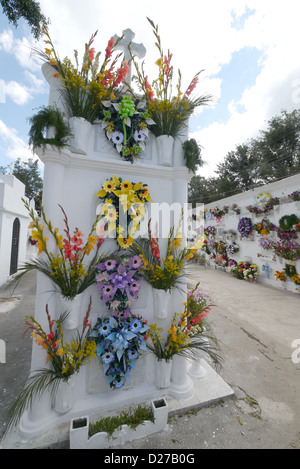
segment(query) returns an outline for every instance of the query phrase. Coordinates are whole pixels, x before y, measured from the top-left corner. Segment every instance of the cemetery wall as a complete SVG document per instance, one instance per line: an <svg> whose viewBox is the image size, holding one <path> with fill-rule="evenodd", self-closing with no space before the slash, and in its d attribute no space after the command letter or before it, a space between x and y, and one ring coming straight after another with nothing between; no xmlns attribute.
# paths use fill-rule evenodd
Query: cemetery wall
<svg viewBox="0 0 300 469"><path fill-rule="evenodd" d="M216 244L209 254L203 254L207 265L212 268L221 270L228 273L230 270L227 261L223 262L217 249L219 241L230 245L234 240L240 250L235 254L227 253L227 260L232 259L237 262L246 262L257 265L259 274L257 281L273 287L286 290L292 292L299 293L300 288L288 277L283 281L276 279L276 272L283 272L287 264L295 267L297 272L300 273L300 260L291 252L288 259L279 256L271 249L262 248L262 238L267 239L265 246L271 242L275 245L282 242L278 235L278 231L272 231L268 234L260 234L253 229L250 237L242 237L238 230L239 221L244 217L251 219L252 225L260 223L263 219L267 219L277 227L282 217L288 217L294 214L300 219L300 201L294 201L289 196L294 192L300 190L300 174L230 197L205 205L205 228L214 227L216 231L214 239ZM278 199L278 203L267 213L257 214L250 211L247 207L253 206L263 210L265 206L262 200L271 198ZM216 209L220 209L226 212L221 218L214 215L218 213ZM297 231L296 239L292 241L299 244L300 231ZM232 239L229 234L230 229L237 233ZM233 206L240 211L239 215L232 209ZM291 228L296 231L296 225Z"/></svg>

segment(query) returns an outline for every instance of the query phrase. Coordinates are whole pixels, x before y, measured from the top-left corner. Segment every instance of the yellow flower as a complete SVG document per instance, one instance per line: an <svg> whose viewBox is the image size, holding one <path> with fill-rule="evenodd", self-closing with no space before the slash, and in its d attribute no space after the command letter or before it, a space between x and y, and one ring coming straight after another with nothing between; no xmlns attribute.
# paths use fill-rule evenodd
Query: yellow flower
<svg viewBox="0 0 300 469"><path fill-rule="evenodd" d="M122 191L127 193L128 192L132 190L132 183L128 181L122 181L121 185L121 189Z"/></svg>
<svg viewBox="0 0 300 469"><path fill-rule="evenodd" d="M115 190L116 188L115 184L109 180L106 180L103 184L103 189L107 192L111 192Z"/></svg>
<svg viewBox="0 0 300 469"><path fill-rule="evenodd" d="M61 356L64 354L64 349L61 347L58 351L57 349L56 355Z"/></svg>
<svg viewBox="0 0 300 469"><path fill-rule="evenodd" d="M115 222L117 218L117 213L115 209L114 208L112 209L107 210L107 212L105 216L106 219L110 222Z"/></svg>
<svg viewBox="0 0 300 469"><path fill-rule="evenodd" d="M133 242L133 238L130 236L127 237L129 238L124 238L120 236L118 236L117 240L119 244L122 249L126 249L131 246Z"/></svg>

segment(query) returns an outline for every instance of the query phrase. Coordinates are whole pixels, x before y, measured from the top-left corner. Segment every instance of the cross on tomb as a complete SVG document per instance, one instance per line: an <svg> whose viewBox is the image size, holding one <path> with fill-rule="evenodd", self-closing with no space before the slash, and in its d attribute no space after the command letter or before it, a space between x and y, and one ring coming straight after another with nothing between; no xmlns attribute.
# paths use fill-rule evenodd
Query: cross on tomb
<svg viewBox="0 0 300 469"><path fill-rule="evenodd" d="M131 56L128 48L129 44L133 56L135 56L141 59L146 55L146 49L142 43L136 43L132 42L135 36L132 30L128 28L129 29L123 30L122 38L114 49L115 50L119 50L124 52L124 58L127 62L130 70L129 74L127 76L126 80L129 84L131 81L131 68L130 64ZM119 36L115 35L114 40L115 44L119 37Z"/></svg>

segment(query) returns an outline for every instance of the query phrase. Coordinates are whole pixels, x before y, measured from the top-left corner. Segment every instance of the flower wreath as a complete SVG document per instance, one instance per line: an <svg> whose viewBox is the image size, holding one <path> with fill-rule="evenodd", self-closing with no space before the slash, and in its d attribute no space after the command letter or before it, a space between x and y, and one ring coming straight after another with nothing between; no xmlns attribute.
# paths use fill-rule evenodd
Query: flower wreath
<svg viewBox="0 0 300 469"><path fill-rule="evenodd" d="M147 184L129 182L113 176L102 183L102 189L95 195L104 200L101 209L101 214L104 218L98 223L96 231L99 237L103 237L103 234L106 228L109 234L115 233L119 246L124 249L128 248L133 243L133 236L139 227L141 221L143 220L145 212L145 203L152 201ZM126 220L127 225L125 227L122 220Z"/></svg>
<svg viewBox="0 0 300 469"><path fill-rule="evenodd" d="M103 101L103 107L101 112L102 128L106 130L106 137L112 142L119 153L128 161L133 162L135 158L139 158L140 153L145 149L145 142L148 137L149 131L148 126L155 124L150 117L146 104L146 100L133 99L125 94L119 102Z"/></svg>
<svg viewBox="0 0 300 469"><path fill-rule="evenodd" d="M286 264L284 269L285 275L290 278L291 278L298 273L297 272L295 265L294 267L294 265Z"/></svg>
<svg viewBox="0 0 300 469"><path fill-rule="evenodd" d="M264 219L261 220L261 222L257 223L253 226L253 229L259 233L261 235L266 235L270 233L270 231L274 231L276 227L275 226L273 223L271 223L269 219L264 218Z"/></svg>
<svg viewBox="0 0 300 469"><path fill-rule="evenodd" d="M299 221L298 217L294 214L290 215L286 215L280 218L279 223L280 229L284 231L284 230L288 230L290 229L299 222Z"/></svg>
<svg viewBox="0 0 300 469"><path fill-rule="evenodd" d="M133 256L132 258L122 260L108 259L96 266L97 271L96 276L97 289L100 293L103 302L107 307L115 312L126 310L137 297L141 286L141 281L142 276L139 270L143 265L143 262L139 256Z"/></svg>
<svg viewBox="0 0 300 469"><path fill-rule="evenodd" d="M256 202L260 205L264 205L271 200L271 195L269 193L263 192L256 197Z"/></svg>
<svg viewBox="0 0 300 469"><path fill-rule="evenodd" d="M247 237L252 235L252 221L250 218L244 217L242 218L241 218L238 224L238 230L242 237Z"/></svg>
<svg viewBox="0 0 300 469"><path fill-rule="evenodd" d="M114 389L119 389L125 384L126 380L130 380L130 371L135 368L136 361L140 355L140 350L147 350L146 344L147 336L146 334L149 328L145 321L141 318L133 315L127 310L127 315L122 318L111 317L109 318L99 318L90 335L90 339L95 341L97 345L96 353L102 363L109 386Z"/></svg>
<svg viewBox="0 0 300 469"><path fill-rule="evenodd" d="M233 241L232 242L227 244L226 249L227 253L230 254L234 254L239 252L239 246L235 243L237 242Z"/></svg>

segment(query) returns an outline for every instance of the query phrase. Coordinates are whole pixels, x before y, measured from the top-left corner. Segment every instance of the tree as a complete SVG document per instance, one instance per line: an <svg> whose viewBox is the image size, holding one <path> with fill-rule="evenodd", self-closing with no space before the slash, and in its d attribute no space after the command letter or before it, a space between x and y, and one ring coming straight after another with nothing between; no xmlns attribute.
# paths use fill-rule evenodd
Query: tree
<svg viewBox="0 0 300 469"><path fill-rule="evenodd" d="M269 120L267 130L260 132L260 137L252 141L252 148L258 159L259 172L260 176L265 183L271 182L300 172L300 110L295 110L290 113L282 110L280 115L276 116Z"/></svg>
<svg viewBox="0 0 300 469"><path fill-rule="evenodd" d="M13 175L22 182L25 186L25 196L30 199L34 199L37 212L40 213L40 210L42 198L43 180L42 180L38 166L38 160L34 160L29 158L27 162L21 162L19 157L14 164Z"/></svg>
<svg viewBox="0 0 300 469"><path fill-rule="evenodd" d="M49 24L49 19L46 18L41 11L40 4L33 0L0 0L3 12L7 17L9 21L16 27L18 26L18 22L22 17L31 27L31 31L35 39L39 39L41 32L43 24Z"/></svg>
<svg viewBox="0 0 300 469"><path fill-rule="evenodd" d="M246 143L246 144L236 146L235 150L229 152L222 163L217 166L217 173L221 179L230 181L235 184L237 188L244 192L256 186L258 181L257 169L258 159L256 155L252 150L251 145Z"/></svg>

